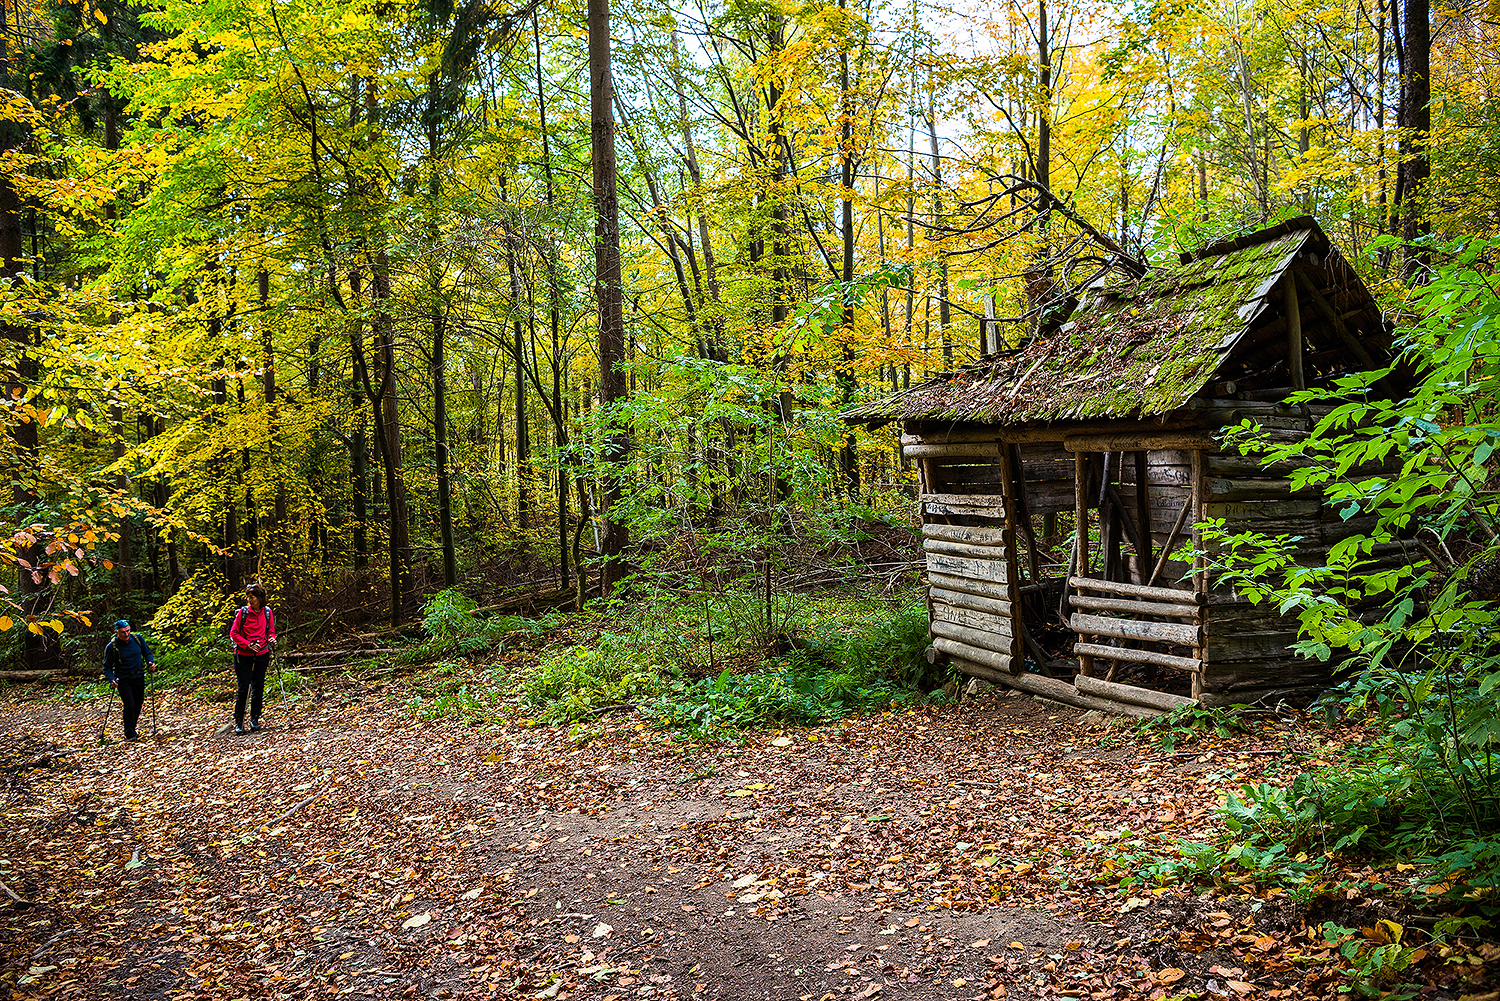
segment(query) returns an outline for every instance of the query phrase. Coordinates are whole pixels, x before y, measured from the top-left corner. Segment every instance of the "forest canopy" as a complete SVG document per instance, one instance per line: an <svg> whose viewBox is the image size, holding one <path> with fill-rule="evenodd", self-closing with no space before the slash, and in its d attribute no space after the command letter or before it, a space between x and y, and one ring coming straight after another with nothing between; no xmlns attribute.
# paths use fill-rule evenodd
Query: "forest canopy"
<svg viewBox="0 0 1500 1001"><path fill-rule="evenodd" d="M1125 4L1044 0L965 7L754 0L679 6L619 0L601 22L575 5L291 0L126 3L5 0L0 28L0 326L4 349L5 555L15 568L0 622L10 654L39 670L71 656L100 620L153 614L167 600L212 611L248 581L398 623L437 587L551 579L566 586L628 534L633 560L706 530L736 527L714 551L731 577L763 573L772 535L836 542L860 519L907 512L913 482L888 431L853 431L839 410L1019 342L1090 268L1159 261L1245 228L1312 214L1398 318L1457 242L1498 235L1500 31L1484 5L1299 0ZM604 168L618 205L618 283L602 270L599 186ZM601 334L618 312L618 352Z"/></svg>

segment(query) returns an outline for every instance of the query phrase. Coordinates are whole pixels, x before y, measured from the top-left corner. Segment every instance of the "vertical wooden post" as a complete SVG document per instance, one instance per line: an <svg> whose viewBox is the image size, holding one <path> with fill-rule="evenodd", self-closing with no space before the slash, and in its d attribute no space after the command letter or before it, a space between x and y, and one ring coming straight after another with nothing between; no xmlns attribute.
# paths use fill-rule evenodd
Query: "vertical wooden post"
<svg viewBox="0 0 1500 1001"><path fill-rule="evenodd" d="M1302 390L1306 388L1303 364L1303 338L1299 304L1294 273L1289 270L1282 281L1283 302L1286 315L1288 363L1293 390Z"/></svg>
<svg viewBox="0 0 1500 1001"><path fill-rule="evenodd" d="M1024 490L1024 484L1017 482L1018 470L1013 453L1014 447L1000 443L998 462L1001 473L1001 483L1004 563L1006 568L1006 586L1010 607L1010 653L1012 673L1019 673L1023 665L1024 649L1022 638L1024 629L1019 558L1018 527L1023 506L1017 499L1016 493L1018 489Z"/></svg>
<svg viewBox="0 0 1500 1001"><path fill-rule="evenodd" d="M1089 577L1088 500L1087 492L1088 480L1088 454L1078 451L1075 455L1075 516L1076 520L1075 537L1075 572L1079 577Z"/></svg>
<svg viewBox="0 0 1500 1001"><path fill-rule="evenodd" d="M1203 689L1203 681L1207 666L1206 659L1206 642L1209 612L1207 571L1204 558L1197 554L1202 548L1201 534L1195 524L1206 517L1207 498L1206 465L1202 449L1192 449L1191 456L1192 517L1194 525L1190 535L1194 550L1193 573L1194 593L1200 607L1198 641L1194 647L1194 655L1199 663L1198 670L1193 673L1191 681L1191 693L1194 698L1199 697Z"/></svg>
<svg viewBox="0 0 1500 1001"><path fill-rule="evenodd" d="M1153 548L1148 490L1148 452L1144 448L1135 453L1135 462L1137 525L1140 540L1146 551L1138 554L1138 583L1144 584L1154 565Z"/></svg>
<svg viewBox="0 0 1500 1001"><path fill-rule="evenodd" d="M1075 570L1078 577L1089 577L1088 498L1088 453L1081 451L1075 453ZM1093 669L1092 655L1078 654L1079 673L1091 677Z"/></svg>

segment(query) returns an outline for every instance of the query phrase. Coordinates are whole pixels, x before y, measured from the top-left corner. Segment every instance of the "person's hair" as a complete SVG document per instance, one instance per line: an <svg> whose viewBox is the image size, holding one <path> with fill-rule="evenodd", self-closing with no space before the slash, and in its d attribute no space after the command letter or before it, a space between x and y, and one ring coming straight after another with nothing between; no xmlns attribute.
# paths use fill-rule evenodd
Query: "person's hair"
<svg viewBox="0 0 1500 1001"><path fill-rule="evenodd" d="M245 589L247 595L253 596L259 598L262 606L266 604L267 597L265 589L260 584L252 584Z"/></svg>

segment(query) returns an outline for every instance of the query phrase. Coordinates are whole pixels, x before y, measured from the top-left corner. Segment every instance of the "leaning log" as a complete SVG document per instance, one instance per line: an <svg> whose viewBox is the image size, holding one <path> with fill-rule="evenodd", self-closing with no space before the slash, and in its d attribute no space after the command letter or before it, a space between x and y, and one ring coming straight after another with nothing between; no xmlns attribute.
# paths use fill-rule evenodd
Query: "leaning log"
<svg viewBox="0 0 1500 1001"><path fill-rule="evenodd" d="M1079 708L1096 710L1146 718L1162 715L1161 711L1141 705L1094 697L1082 693L1066 682L1036 674L1008 674L987 669L982 665L965 662L962 657L955 657L962 673L1000 684L1034 695Z"/></svg>
<svg viewBox="0 0 1500 1001"><path fill-rule="evenodd" d="M1185 705L1195 705L1196 700L1182 696L1103 680L1079 674L1074 680L1075 687L1082 693L1157 709L1167 712Z"/></svg>

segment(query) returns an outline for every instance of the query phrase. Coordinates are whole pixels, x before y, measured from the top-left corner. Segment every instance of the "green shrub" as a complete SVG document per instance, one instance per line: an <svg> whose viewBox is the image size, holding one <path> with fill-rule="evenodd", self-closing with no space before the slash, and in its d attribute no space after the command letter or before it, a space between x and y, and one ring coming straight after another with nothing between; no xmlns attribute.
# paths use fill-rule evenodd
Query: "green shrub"
<svg viewBox="0 0 1500 1001"><path fill-rule="evenodd" d="M1500 727L1500 633L1500 470L1493 459L1500 448L1500 291L1494 267L1500 244L1476 239L1432 252L1440 263L1431 283L1416 292L1401 332L1406 358L1420 378L1406 398L1392 401L1369 391L1390 369L1345 378L1333 389L1299 393L1294 400L1336 404L1306 439L1288 443L1263 442L1247 427L1243 448L1293 466L1292 489L1319 488L1344 519L1367 518L1373 526L1332 546L1323 565L1301 566L1281 540L1245 533L1210 532L1217 581L1232 583L1246 598L1299 616L1302 636L1296 647L1307 658L1339 661L1352 676L1325 704L1332 722L1344 711L1370 715L1375 737L1337 764L1300 773L1288 787L1249 787L1224 807L1229 852L1356 852L1417 865L1416 886L1438 885L1450 902L1491 920L1500 914ZM1403 554L1394 564L1377 561L1375 546Z"/></svg>

